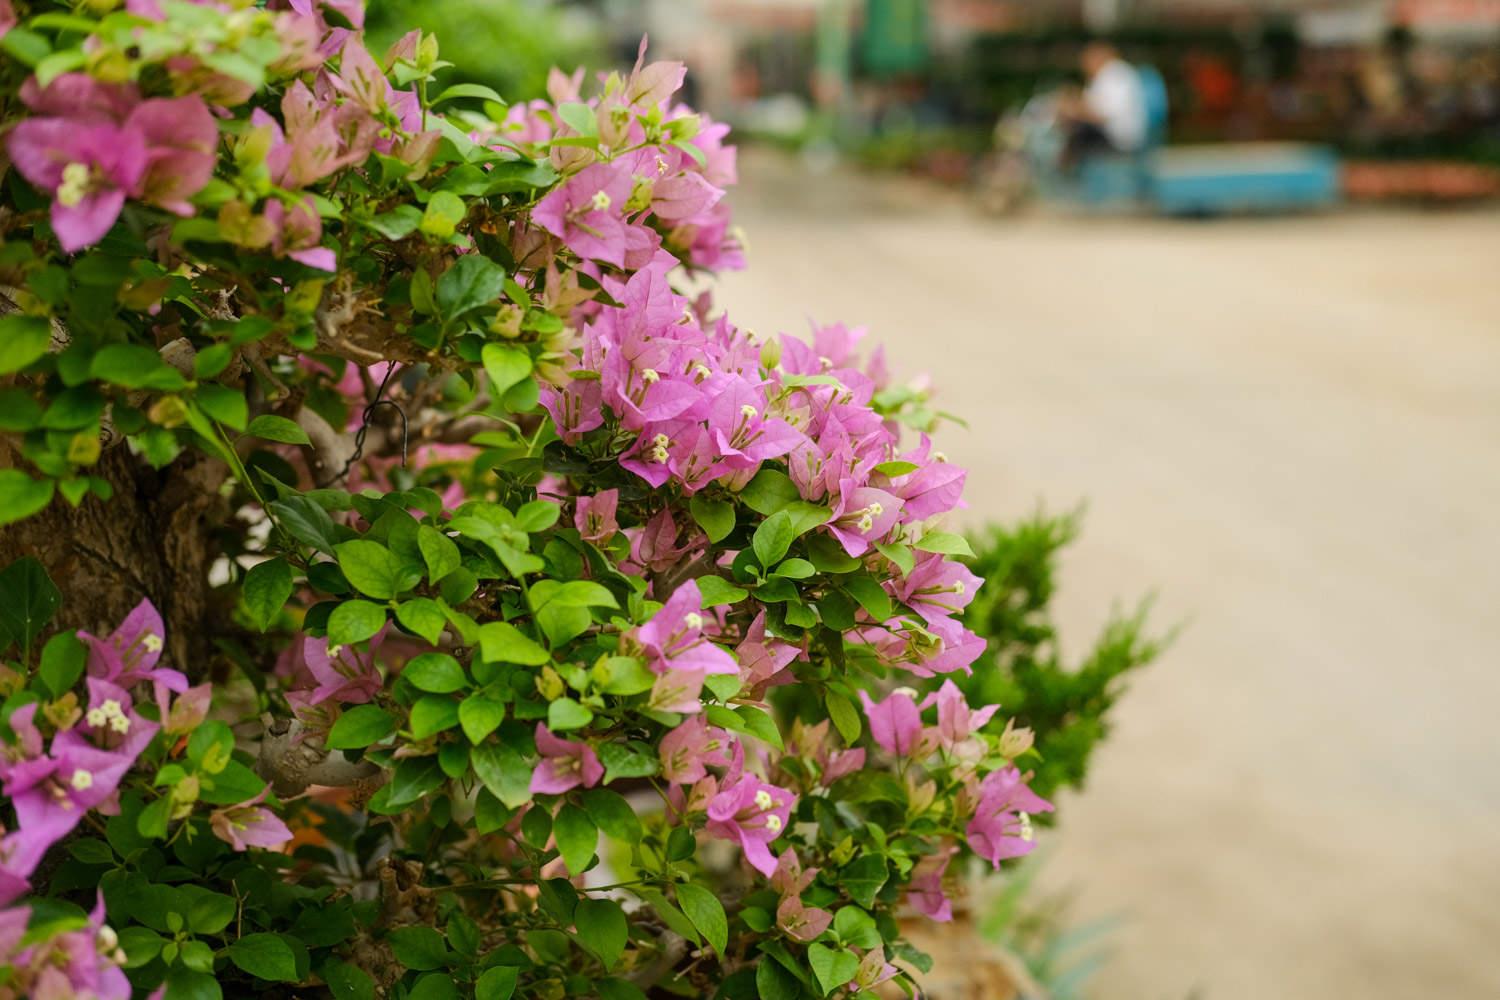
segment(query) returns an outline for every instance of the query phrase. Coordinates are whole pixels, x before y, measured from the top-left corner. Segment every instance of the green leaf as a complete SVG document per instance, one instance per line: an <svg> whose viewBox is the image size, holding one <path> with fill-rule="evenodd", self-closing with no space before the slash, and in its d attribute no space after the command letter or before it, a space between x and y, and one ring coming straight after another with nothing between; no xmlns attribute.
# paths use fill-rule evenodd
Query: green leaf
<svg viewBox="0 0 1500 1000"><path fill-rule="evenodd" d="M447 622L447 618L440 604L431 598L420 597L405 600L397 607L396 616L400 623L415 634L427 640L430 644L438 645Z"/></svg>
<svg viewBox="0 0 1500 1000"><path fill-rule="evenodd" d="M829 507L798 500L787 505L783 510L790 518L795 536L799 537L811 529L827 522L833 514Z"/></svg>
<svg viewBox="0 0 1500 1000"><path fill-rule="evenodd" d="M428 525L424 524L419 526L417 534L417 543L428 570L429 580L436 583L461 565L460 553L456 544L439 530Z"/></svg>
<svg viewBox="0 0 1500 1000"><path fill-rule="evenodd" d="M593 719L594 715L592 711L571 698L564 697L553 700L548 707L548 728L554 731L565 731L580 728L589 724Z"/></svg>
<svg viewBox="0 0 1500 1000"><path fill-rule="evenodd" d="M706 608L737 603L748 596L748 591L733 584L721 577L713 575L707 575L696 579L702 598L702 606Z"/></svg>
<svg viewBox="0 0 1500 1000"><path fill-rule="evenodd" d="M201 409L216 421L238 431L245 430L248 419L248 404L243 394L233 389L213 383L201 383L193 395Z"/></svg>
<svg viewBox="0 0 1500 1000"><path fill-rule="evenodd" d="M90 366L90 377L132 389L151 389L165 391L174 391L186 387L186 381L180 372L165 363L157 352L146 346L131 344L112 344L99 349L93 356Z"/></svg>
<svg viewBox="0 0 1500 1000"><path fill-rule="evenodd" d="M602 788L589 790L583 797L583 806L596 825L606 836L626 844L637 844L644 835L643 827L636 813L623 796L611 790Z"/></svg>
<svg viewBox="0 0 1500 1000"><path fill-rule="evenodd" d="M500 266L480 253L469 253L461 256L445 271L436 283L436 302L443 317L451 321L469 311L495 302L503 293L506 274Z"/></svg>
<svg viewBox="0 0 1500 1000"><path fill-rule="evenodd" d="M867 949L882 945L882 939L874 920L866 911L854 906L846 906L837 911L833 923L834 932L842 944Z"/></svg>
<svg viewBox="0 0 1500 1000"><path fill-rule="evenodd" d="M909 575L913 570L915 563L910 547L903 544L891 544L875 542L875 548L900 569L903 576Z"/></svg>
<svg viewBox="0 0 1500 1000"><path fill-rule="evenodd" d="M159 934L148 928L137 925L133 925L119 930L118 939L127 956L124 965L125 969L133 969L149 963L159 954L165 941Z"/></svg>
<svg viewBox="0 0 1500 1000"><path fill-rule="evenodd" d="M636 657L613 656L606 658L596 665L593 671L595 682L599 690L607 694L624 695L640 694L654 687L656 676Z"/></svg>
<svg viewBox="0 0 1500 1000"><path fill-rule="evenodd" d="M233 964L243 971L263 980L289 982L298 982L296 954L290 944L280 935L271 933L253 933L240 938L229 946L228 954Z"/></svg>
<svg viewBox="0 0 1500 1000"><path fill-rule="evenodd" d="M599 607L617 609L619 605L614 595L606 588L597 582L576 580L563 583L550 592L543 603L549 605L557 605L568 607L588 608ZM539 588L533 588L534 598Z"/></svg>
<svg viewBox="0 0 1500 1000"><path fill-rule="evenodd" d="M463 700L458 709L459 720L465 734L471 743L479 744L502 723L505 715L505 707L503 703L494 700L481 693L474 693Z"/></svg>
<svg viewBox="0 0 1500 1000"><path fill-rule="evenodd" d="M364 225L390 240L399 240L408 236L418 228L423 220L423 212L414 205L402 204L390 210L359 221Z"/></svg>
<svg viewBox="0 0 1500 1000"><path fill-rule="evenodd" d="M452 693L462 689L469 683L461 665L453 656L444 653L431 652L421 654L409 661L401 672L401 676L419 690L440 694Z"/></svg>
<svg viewBox="0 0 1500 1000"><path fill-rule="evenodd" d="M495 90L485 85L472 83L459 83L446 88L431 101L431 105L435 106L449 100L460 98L477 98L496 102L503 105L507 103Z"/></svg>
<svg viewBox="0 0 1500 1000"><path fill-rule="evenodd" d="M866 908L873 907L876 896L887 881L888 873L884 858L875 854L866 854L853 860L840 871L837 884L846 891L855 902Z"/></svg>
<svg viewBox="0 0 1500 1000"><path fill-rule="evenodd" d="M744 723L748 732L779 750L784 750L782 737L776 724L769 714L763 710L754 706L742 705L734 710Z"/></svg>
<svg viewBox="0 0 1500 1000"><path fill-rule="evenodd" d="M401 558L381 544L367 539L359 539L339 544L335 549L340 567L351 584L366 595L384 600L391 599L414 584L419 578L406 569Z"/></svg>
<svg viewBox="0 0 1500 1000"><path fill-rule="evenodd" d="M801 985L797 978L773 959L766 957L759 962L756 969L756 989L761 1000L798 1000L803 995Z"/></svg>
<svg viewBox="0 0 1500 1000"><path fill-rule="evenodd" d="M179 966L170 970L164 985L163 1000L223 1000L222 990L216 979L211 975L195 971Z"/></svg>
<svg viewBox="0 0 1500 1000"><path fill-rule="evenodd" d="M859 968L859 961L852 953L842 949L835 950L815 941L808 949L808 959L819 984L825 996L852 980Z"/></svg>
<svg viewBox="0 0 1500 1000"><path fill-rule="evenodd" d="M298 541L331 555L337 546L338 534L327 511L307 496L292 496L283 501L272 501L269 507L277 522Z"/></svg>
<svg viewBox="0 0 1500 1000"><path fill-rule="evenodd" d="M692 923L719 955L724 955L728 937L728 923L722 904L713 892L695 883L683 883L676 886L677 901Z"/></svg>
<svg viewBox="0 0 1500 1000"><path fill-rule="evenodd" d="M517 982L519 971L515 966L495 966L485 971L477 980L475 986L475 1000L508 1000L513 996Z"/></svg>
<svg viewBox="0 0 1500 1000"><path fill-rule="evenodd" d="M61 594L48 576L42 564L33 556L24 556L0 571L0 628L28 651L35 639L54 615L61 602ZM0 511L5 507L4 490L0 487ZM9 470L0 471L0 478Z"/></svg>
<svg viewBox="0 0 1500 1000"><path fill-rule="evenodd" d="M844 588L876 622L883 622L891 617L893 610L891 598L875 579L867 575L858 575L844 581Z"/></svg>
<svg viewBox="0 0 1500 1000"><path fill-rule="evenodd" d="M795 485L787 475L774 469L762 468L739 494L740 500L753 510L764 515L771 515L792 503L800 501L800 494Z"/></svg>
<svg viewBox="0 0 1500 1000"><path fill-rule="evenodd" d="M375 990L373 981L367 973L358 967L333 958L322 968L321 975L336 1000L374 1000Z"/></svg>
<svg viewBox="0 0 1500 1000"><path fill-rule="evenodd" d="M768 517L755 531L752 542L752 547L756 556L762 567L770 568L782 559L794 538L794 531L790 515L783 510Z"/></svg>
<svg viewBox="0 0 1500 1000"><path fill-rule="evenodd" d="M551 654L512 625L505 622L489 622L479 628L482 661L489 663L510 663L528 666L537 666L551 661Z"/></svg>
<svg viewBox="0 0 1500 1000"><path fill-rule="evenodd" d="M446 778L441 769L439 760L434 756L401 759L396 765L389 788L386 805L389 810L395 810L418 801L441 786Z"/></svg>
<svg viewBox="0 0 1500 1000"><path fill-rule="evenodd" d="M596 137L599 133L599 128L596 111L588 105L580 102L568 102L558 106L558 115L563 121L582 136Z"/></svg>
<svg viewBox="0 0 1500 1000"><path fill-rule="evenodd" d="M194 898L187 916L188 927L196 934L217 934L227 927L236 914L238 905L234 897L220 893L205 890Z"/></svg>
<svg viewBox="0 0 1500 1000"><path fill-rule="evenodd" d="M969 542L960 534L938 531L926 533L914 546L919 551L972 558L975 554Z"/></svg>
<svg viewBox="0 0 1500 1000"><path fill-rule="evenodd" d="M655 755L624 744L610 742L599 745L596 749L601 761L605 767L605 784L620 777L646 777L655 774L659 769L659 763Z"/></svg>
<svg viewBox="0 0 1500 1000"><path fill-rule="evenodd" d="M598 830L594 822L585 810L571 803L565 803L554 818L553 832L559 850L570 875L575 876L582 873L594 856L598 841Z"/></svg>
<svg viewBox="0 0 1500 1000"><path fill-rule="evenodd" d="M837 692L830 690L825 693L825 703L830 717L846 744L852 746L859 737L862 730L862 722L860 714L848 698Z"/></svg>
<svg viewBox="0 0 1500 1000"><path fill-rule="evenodd" d="M305 430L292 420L272 414L263 414L250 421L247 431L250 435L267 440L296 445L309 445L311 442Z"/></svg>
<svg viewBox="0 0 1500 1000"><path fill-rule="evenodd" d="M293 592L293 573L288 563L279 557L258 563L247 572L244 581L242 591L245 602L254 623L260 631L265 632L278 616Z"/></svg>
<svg viewBox="0 0 1500 1000"><path fill-rule="evenodd" d="M908 474L917 470L919 466L912 462L900 460L892 460L875 465L873 472L892 477L896 477Z"/></svg>
<svg viewBox="0 0 1500 1000"><path fill-rule="evenodd" d="M579 938L586 948L600 958L606 969L613 968L622 956L628 935L628 925L624 914L618 903L607 899L584 899L579 901L574 913L574 919Z"/></svg>
<svg viewBox="0 0 1500 1000"><path fill-rule="evenodd" d="M524 349L506 344L488 343L481 350L482 364L491 382L491 394L493 399L498 399L504 392L524 379L531 373L533 365L531 357Z"/></svg>
<svg viewBox="0 0 1500 1000"><path fill-rule="evenodd" d="M50 503L56 486L52 480L34 480L23 471L12 469L0 469L0 526L22 520L44 509Z"/></svg>
<svg viewBox="0 0 1500 1000"><path fill-rule="evenodd" d="M690 502L690 512L697 524L702 527L711 542L718 542L731 533L736 523L736 516L734 506L726 502L711 500L699 494L694 496Z"/></svg>
<svg viewBox="0 0 1500 1000"><path fill-rule="evenodd" d="M413 738L423 740L458 724L458 706L452 699L439 695L424 695L413 705L410 715L410 727Z"/></svg>
<svg viewBox="0 0 1500 1000"><path fill-rule="evenodd" d="M74 632L59 632L51 637L43 648L39 669L39 676L53 697L58 698L71 689L84 672L88 650Z"/></svg>
<svg viewBox="0 0 1500 1000"><path fill-rule="evenodd" d="M561 512L559 506L554 502L543 500L535 500L525 504L515 511L516 525L528 533L537 533L545 530L557 522Z"/></svg>
<svg viewBox="0 0 1500 1000"><path fill-rule="evenodd" d="M437 190L428 201L420 226L422 232L437 239L445 240L453 236L459 223L463 221L467 213L467 207L461 198L450 192Z"/></svg>
<svg viewBox="0 0 1500 1000"><path fill-rule="evenodd" d="M806 579L816 574L816 570L812 563L806 560L798 558L784 559L773 571L771 575L795 580Z"/></svg>
<svg viewBox="0 0 1500 1000"><path fill-rule="evenodd" d="M509 808L516 808L532 800L529 788L531 777L531 767L521 755L513 749L492 744L475 746L471 753L471 764L476 775L488 791Z"/></svg>
<svg viewBox="0 0 1500 1000"><path fill-rule="evenodd" d="M449 974L433 972L419 977L415 985L407 995L406 1000L459 1000L458 988Z"/></svg>
<svg viewBox="0 0 1500 1000"><path fill-rule="evenodd" d="M114 860L114 853L106 842L93 838L82 838L67 842L67 850L78 861L91 865L112 864Z"/></svg>
<svg viewBox="0 0 1500 1000"><path fill-rule="evenodd" d="M12 373L21 370L47 354L51 336L51 323L46 317L13 314L0 319L0 375Z"/></svg>
<svg viewBox="0 0 1500 1000"><path fill-rule="evenodd" d="M364 748L383 739L396 730L396 718L389 713L375 705L359 705L345 711L335 722L328 735L326 744L329 749L359 749Z"/></svg>
<svg viewBox="0 0 1500 1000"><path fill-rule="evenodd" d="M396 958L408 969L424 971L442 968L448 961L448 950L441 934L432 927L418 925L400 928L391 932L387 939Z"/></svg>
<svg viewBox="0 0 1500 1000"><path fill-rule="evenodd" d="M386 623L385 607L367 601L356 599L342 602L330 614L327 624L327 638L331 645L348 645L368 639L375 635Z"/></svg>
<svg viewBox="0 0 1500 1000"><path fill-rule="evenodd" d="M234 734L227 724L218 720L210 720L201 724L192 732L186 748L188 759L201 771L208 774L217 774L223 772L230 761L235 742Z"/></svg>

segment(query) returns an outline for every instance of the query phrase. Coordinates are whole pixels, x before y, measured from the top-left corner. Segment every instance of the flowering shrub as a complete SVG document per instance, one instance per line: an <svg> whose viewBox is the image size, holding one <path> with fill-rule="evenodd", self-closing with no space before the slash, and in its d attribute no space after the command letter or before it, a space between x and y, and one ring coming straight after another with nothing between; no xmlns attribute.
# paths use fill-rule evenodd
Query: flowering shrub
<svg viewBox="0 0 1500 1000"><path fill-rule="evenodd" d="M292 983L277 995L414 998L671 994L785 997L861 992L924 968L895 919L908 910L946 921L955 860L1005 861L1032 849L1031 814L1052 808L1026 786L1030 733L1004 725L955 686L985 646L960 620L980 581L959 562L967 543L937 525L961 500L964 473L932 448L926 398L856 351L861 332L829 325L802 339L759 339L683 289L688 277L743 264L723 196L736 171L725 128L673 102L684 67L642 61L584 93L582 76L553 75L549 100L513 106L478 84L428 93L440 60L435 39L412 33L379 58L365 49L358 0L199 4L173 0L52 6L0 1L8 158L0 253L0 409L8 466L0 470L3 678L0 996L237 997Z"/></svg>

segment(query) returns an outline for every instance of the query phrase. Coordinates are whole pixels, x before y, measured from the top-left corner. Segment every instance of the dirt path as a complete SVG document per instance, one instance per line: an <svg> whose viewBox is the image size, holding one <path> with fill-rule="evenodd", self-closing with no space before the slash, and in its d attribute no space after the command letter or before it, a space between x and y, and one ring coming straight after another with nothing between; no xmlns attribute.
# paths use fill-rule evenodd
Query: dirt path
<svg viewBox="0 0 1500 1000"><path fill-rule="evenodd" d="M804 331L806 316L868 324L902 374L928 373L970 428L945 431L942 448L969 468L970 521L1089 501L1084 537L1066 565L1060 609L1065 633L1081 646L1115 602L1158 589L1161 620L1190 622L1171 654L1133 687L1085 794L1070 801L1048 871L1052 885L1076 887L1079 918L1122 915L1116 956L1094 990L1101 998L1475 998L1500 996L1500 454L1500 214L1350 215L1313 219L1210 222L1034 218L996 223L969 217L960 200L901 183L803 176L785 161L751 157L736 201L750 238L751 270L726 278L723 299L743 326Z"/></svg>

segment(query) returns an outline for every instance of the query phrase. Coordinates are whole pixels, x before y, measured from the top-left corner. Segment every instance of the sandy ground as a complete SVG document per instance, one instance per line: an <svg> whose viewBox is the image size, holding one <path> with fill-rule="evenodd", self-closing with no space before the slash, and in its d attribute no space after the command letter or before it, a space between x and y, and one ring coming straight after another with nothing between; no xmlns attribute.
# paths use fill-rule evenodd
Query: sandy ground
<svg viewBox="0 0 1500 1000"><path fill-rule="evenodd" d="M1174 649L1132 687L1084 794L1067 799L1046 877L1075 892L1078 919L1121 916L1113 958L1093 990L1100 998L1500 998L1500 482L1500 214L1350 214L1304 219L1197 222L1036 217L998 222L972 217L958 193L840 174L809 177L788 161L749 156L736 207L750 237L751 270L725 278L722 297L742 326L803 331L807 317L868 324L902 373L930 372L947 406L971 423L945 431L941 447L969 467L970 522L1089 502L1085 534L1066 561L1059 617L1076 653L1115 604L1156 589L1161 623L1189 623Z"/></svg>

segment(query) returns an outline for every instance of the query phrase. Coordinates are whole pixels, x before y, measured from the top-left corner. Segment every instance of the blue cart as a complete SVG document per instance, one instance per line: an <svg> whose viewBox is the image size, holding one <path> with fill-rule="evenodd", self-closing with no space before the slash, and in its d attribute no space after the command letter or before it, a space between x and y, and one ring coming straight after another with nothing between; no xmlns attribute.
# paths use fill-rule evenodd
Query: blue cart
<svg viewBox="0 0 1500 1000"><path fill-rule="evenodd" d="M1148 66L1139 69L1147 94L1148 138L1141 151L1130 156L1094 156L1081 164L1075 176L1065 176L1056 169L1063 139L1049 123L1051 110L1041 100L1020 118L1020 145L1032 183L1044 198L1100 211L1147 210L1175 216L1207 216L1245 212L1274 213L1323 209L1340 201L1339 164L1333 149L1313 144L1263 143L1166 147L1167 93L1158 72Z"/></svg>

